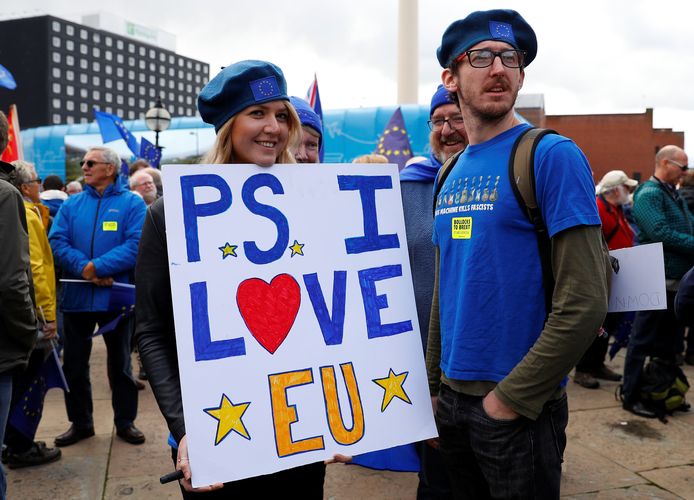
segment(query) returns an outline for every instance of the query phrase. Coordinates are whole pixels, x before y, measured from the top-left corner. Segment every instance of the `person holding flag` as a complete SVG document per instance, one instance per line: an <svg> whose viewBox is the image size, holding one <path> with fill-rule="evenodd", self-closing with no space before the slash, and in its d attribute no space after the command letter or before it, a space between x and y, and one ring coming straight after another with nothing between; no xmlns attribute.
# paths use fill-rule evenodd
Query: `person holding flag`
<svg viewBox="0 0 694 500"><path fill-rule="evenodd" d="M177 469L182 471L181 490L184 498L281 498L291 491L301 492L301 498L322 500L325 469L324 463L309 464L267 475L193 489L192 485L177 359L176 339L167 252L164 197L156 201L147 211L135 272L137 289L136 304L136 337L141 357L158 404L166 420L173 439L172 457ZM227 66L203 88L198 98L198 108L203 121L214 125L218 138L202 164L248 163L270 168L277 163L296 163L290 151L299 144L302 124L287 95L285 78L280 68L269 62L248 59Z"/></svg>

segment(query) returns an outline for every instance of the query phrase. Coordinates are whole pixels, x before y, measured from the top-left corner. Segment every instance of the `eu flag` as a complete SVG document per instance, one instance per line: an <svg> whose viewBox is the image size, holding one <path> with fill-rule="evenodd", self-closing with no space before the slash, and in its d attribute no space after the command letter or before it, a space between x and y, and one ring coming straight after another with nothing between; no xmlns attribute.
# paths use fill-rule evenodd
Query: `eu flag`
<svg viewBox="0 0 694 500"><path fill-rule="evenodd" d="M108 309L109 312L120 312L112 321L104 325L99 325L99 329L93 334L94 337L115 330L122 320L129 317L134 310L135 302L135 286L131 284L114 282L111 288Z"/></svg>
<svg viewBox="0 0 694 500"><path fill-rule="evenodd" d="M306 100L314 111L320 118L322 123L324 123L321 103L317 80L317 75L314 74L314 81L310 86L307 92ZM324 148L325 140L322 140L319 152L319 159L322 163L324 159Z"/></svg>
<svg viewBox="0 0 694 500"><path fill-rule="evenodd" d="M27 438L33 441L41 419L46 392L51 388L57 388L68 389L59 361L55 346L49 353L38 373L22 396L13 407L9 417L9 423Z"/></svg>
<svg viewBox="0 0 694 500"><path fill-rule="evenodd" d="M149 162L152 167L158 168L161 160L161 150L159 149L153 144L146 139L147 138L142 137L141 140L140 152L139 156Z"/></svg>
<svg viewBox="0 0 694 500"><path fill-rule="evenodd" d="M415 444L413 443L376 451L354 456L351 463L372 469L381 470L386 470L400 472L420 472L420 460L415 448Z"/></svg>
<svg viewBox="0 0 694 500"><path fill-rule="evenodd" d="M404 168L406 163L412 156L411 147L400 107L398 107L393 114L378 142L376 153L386 156L389 162L398 164L400 171Z"/></svg>
<svg viewBox="0 0 694 500"><path fill-rule="evenodd" d="M94 109L95 118L99 127L103 142L105 143L120 139L124 140L133 154L137 156L140 151L139 145L137 140L125 126L121 118L115 115Z"/></svg>

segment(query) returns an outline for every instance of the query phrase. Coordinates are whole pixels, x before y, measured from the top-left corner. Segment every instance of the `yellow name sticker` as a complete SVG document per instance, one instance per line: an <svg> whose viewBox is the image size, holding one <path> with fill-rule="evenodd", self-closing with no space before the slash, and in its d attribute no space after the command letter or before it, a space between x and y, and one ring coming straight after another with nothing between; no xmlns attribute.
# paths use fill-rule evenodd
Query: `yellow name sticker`
<svg viewBox="0 0 694 500"><path fill-rule="evenodd" d="M452 220L452 239L470 239L472 232L472 217L453 217Z"/></svg>
<svg viewBox="0 0 694 500"><path fill-rule="evenodd" d="M118 229L118 222L116 221L104 221L102 225L102 230L105 231L117 231Z"/></svg>

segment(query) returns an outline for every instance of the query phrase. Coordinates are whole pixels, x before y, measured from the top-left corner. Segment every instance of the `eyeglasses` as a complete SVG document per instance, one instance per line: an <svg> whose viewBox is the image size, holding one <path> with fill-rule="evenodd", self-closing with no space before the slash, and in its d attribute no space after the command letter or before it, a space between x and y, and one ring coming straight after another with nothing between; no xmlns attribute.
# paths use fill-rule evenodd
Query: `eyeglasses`
<svg viewBox="0 0 694 500"><path fill-rule="evenodd" d="M38 178L22 183L24 184L28 184L35 183L40 184L42 183L42 179L40 177L36 177Z"/></svg>
<svg viewBox="0 0 694 500"><path fill-rule="evenodd" d="M455 62L460 62L467 56L472 67L479 68L485 68L491 66L498 55L503 65L509 68L522 68L526 51L516 50L511 49L497 52L487 49L476 49L464 52Z"/></svg>
<svg viewBox="0 0 694 500"><path fill-rule="evenodd" d="M445 118L438 118L433 120L429 120L427 123L431 131L432 130L441 130L444 126L448 122L449 128L457 130L464 125L464 120L461 115L456 116L444 119Z"/></svg>
<svg viewBox="0 0 694 500"><path fill-rule="evenodd" d="M668 159L667 161L675 165L681 169L682 171L686 171L690 168L689 167L688 165L683 165L678 162L674 161L675 160Z"/></svg>
<svg viewBox="0 0 694 500"><path fill-rule="evenodd" d="M90 168L97 164L110 164L109 162L105 162L89 160L81 160L79 163L80 167L84 166L86 164L87 167Z"/></svg>
<svg viewBox="0 0 694 500"><path fill-rule="evenodd" d="M138 183L133 185L133 187L147 186L149 185L153 186L155 185L153 181L146 181L144 182Z"/></svg>

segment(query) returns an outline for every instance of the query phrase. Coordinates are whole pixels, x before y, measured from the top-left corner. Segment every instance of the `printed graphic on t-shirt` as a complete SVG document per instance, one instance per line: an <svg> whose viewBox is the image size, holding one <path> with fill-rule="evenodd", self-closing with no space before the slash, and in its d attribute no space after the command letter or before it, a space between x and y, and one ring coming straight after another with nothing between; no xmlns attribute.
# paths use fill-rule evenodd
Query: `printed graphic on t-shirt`
<svg viewBox="0 0 694 500"><path fill-rule="evenodd" d="M482 176L464 177L446 181L437 198L435 215L441 215L475 211L490 211L494 210L494 204L499 198L498 186L501 176L481 175Z"/></svg>

